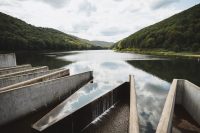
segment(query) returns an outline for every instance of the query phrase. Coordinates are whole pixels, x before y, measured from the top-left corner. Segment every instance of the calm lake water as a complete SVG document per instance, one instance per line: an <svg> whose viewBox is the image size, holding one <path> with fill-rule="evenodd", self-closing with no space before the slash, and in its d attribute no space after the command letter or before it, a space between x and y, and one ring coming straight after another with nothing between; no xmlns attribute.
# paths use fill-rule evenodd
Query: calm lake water
<svg viewBox="0 0 200 133"><path fill-rule="evenodd" d="M166 58L155 56L143 55L131 53L119 53L109 50L92 50L88 51L74 51L66 52L44 53L39 54L25 53L17 53L17 64L24 64L29 63L34 66L38 66L47 65L51 69L63 67L70 69L70 74L74 74L87 71L94 71L94 82L97 87L93 89L93 93L101 93L126 81L127 81L130 74L135 76L137 96L138 108L140 124L140 130L143 132L155 132L164 104L169 88L173 78L182 78L187 79L193 82L198 85L200 85L200 63L198 60L190 59Z"/></svg>

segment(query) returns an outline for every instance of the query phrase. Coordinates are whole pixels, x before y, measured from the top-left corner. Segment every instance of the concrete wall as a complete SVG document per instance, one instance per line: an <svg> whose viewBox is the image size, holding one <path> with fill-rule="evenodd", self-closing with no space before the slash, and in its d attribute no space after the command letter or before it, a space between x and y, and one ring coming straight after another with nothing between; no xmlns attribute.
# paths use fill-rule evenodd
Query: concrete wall
<svg viewBox="0 0 200 133"><path fill-rule="evenodd" d="M184 80L177 79L179 80L177 80L176 93L176 97L175 104L182 104L183 97L184 91Z"/></svg>
<svg viewBox="0 0 200 133"><path fill-rule="evenodd" d="M20 71L12 73L1 75L0 74L0 79L8 77L18 76L19 75L32 73L37 72L41 72L49 70L50 69L46 66L41 66L43 67L37 67L30 69L22 71Z"/></svg>
<svg viewBox="0 0 200 133"><path fill-rule="evenodd" d="M54 79L66 76L70 75L69 74L69 70L67 69L63 69L61 70L55 71L55 72L44 75L28 80L21 82L11 85L1 88L0 87L0 92L5 91L6 91L20 87L36 83L40 82Z"/></svg>
<svg viewBox="0 0 200 133"><path fill-rule="evenodd" d="M183 90L182 93L183 93L182 96L182 103L181 103L183 106L195 121L197 121L200 125L200 87L197 86L190 82L186 80L184 80L183 84L183 88L179 88Z"/></svg>
<svg viewBox="0 0 200 133"><path fill-rule="evenodd" d="M9 53L11 54L0 54L0 68L5 67L9 67L16 66L16 58L14 53Z"/></svg>
<svg viewBox="0 0 200 133"><path fill-rule="evenodd" d="M29 64L25 65L22 65L13 67L5 68L0 69L0 75L3 75L16 72L30 69L33 67Z"/></svg>
<svg viewBox="0 0 200 133"><path fill-rule="evenodd" d="M41 76L57 71L58 71L58 69L54 69L54 70L45 71L41 72L36 72L25 74L14 76L10 77L0 78L0 88L4 87L17 83L25 81L31 79Z"/></svg>
<svg viewBox="0 0 200 133"><path fill-rule="evenodd" d="M62 116L65 118L58 120L54 121L44 128L44 125L46 125L46 123L43 123L43 119L45 122L50 116L51 118L51 114L58 113L60 112L57 112L56 108L60 109L60 105L61 107L63 103L62 103L49 113L33 125L33 128L37 130L36 131L40 132L51 133L56 132L63 133L67 131L69 133L76 133L80 132L89 124L96 118L99 116L120 100L130 99L129 98L129 83L126 82L119 86L104 94L98 96L95 100L91 101L88 101L88 104L84 105L82 105L82 107L77 109L76 111L71 114L67 116Z"/></svg>
<svg viewBox="0 0 200 133"><path fill-rule="evenodd" d="M43 107L51 105L53 102L62 100L70 95L78 89L84 84L89 81L93 78L92 73L93 72L88 72L84 73L75 75L52 80L38 83L30 85L25 86L8 91L2 92L0 94L0 125L2 125L27 115Z"/></svg>
<svg viewBox="0 0 200 133"><path fill-rule="evenodd" d="M172 124L174 109L175 104L181 104L187 111L192 117L195 120L200 124L200 87L199 87L188 81L183 79L174 79L172 83L166 100L162 114L157 128L156 133L171 133L172 131Z"/></svg>

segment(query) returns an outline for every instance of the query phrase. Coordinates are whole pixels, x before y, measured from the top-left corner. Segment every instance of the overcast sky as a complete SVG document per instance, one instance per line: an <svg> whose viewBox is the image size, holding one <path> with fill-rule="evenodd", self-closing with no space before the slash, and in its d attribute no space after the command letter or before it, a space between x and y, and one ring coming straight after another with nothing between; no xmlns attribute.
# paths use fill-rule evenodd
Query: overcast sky
<svg viewBox="0 0 200 133"><path fill-rule="evenodd" d="M117 41L139 30L140 29L164 19L172 15L182 11L199 3L200 3L200 0L0 0L0 11L23 20L30 24L37 26L48 27L54 28L64 32L70 34L86 39L93 40Z"/></svg>

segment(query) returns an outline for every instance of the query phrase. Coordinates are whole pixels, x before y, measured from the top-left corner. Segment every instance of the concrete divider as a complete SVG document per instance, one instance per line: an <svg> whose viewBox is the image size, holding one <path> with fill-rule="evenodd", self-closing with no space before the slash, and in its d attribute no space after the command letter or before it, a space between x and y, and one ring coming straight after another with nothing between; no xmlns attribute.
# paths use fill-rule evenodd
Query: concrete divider
<svg viewBox="0 0 200 133"><path fill-rule="evenodd" d="M60 101L68 97L69 96L83 85L90 81L93 77L91 72L85 72L87 73L76 74L78 75L69 76L51 80L46 81L33 84L1 92L0 93L0 125L4 125L5 124L26 116L27 115L35 111L45 107L51 105L56 102Z"/></svg>
<svg viewBox="0 0 200 133"><path fill-rule="evenodd" d="M0 75L2 75L12 73L19 71L30 69L33 67L29 64L26 65L21 65L13 67L3 68L0 69Z"/></svg>
<svg viewBox="0 0 200 133"><path fill-rule="evenodd" d="M131 74L129 77L130 87L130 109L129 124L129 133L139 133L139 122L138 117L137 104L136 95L135 82L134 78Z"/></svg>
<svg viewBox="0 0 200 133"><path fill-rule="evenodd" d="M177 91L181 92L181 96L180 94L179 96L181 100L175 103L177 104L181 104L186 110L195 121L200 125L200 87L199 87L192 83L186 80L179 80L178 82L178 86ZM176 98L178 97L177 95ZM178 92L177 93L178 95Z"/></svg>
<svg viewBox="0 0 200 133"><path fill-rule="evenodd" d="M61 132L75 133L82 132L82 130L96 118L102 114L103 113L120 100L129 99L129 84L130 83L126 82L119 86L108 91L103 93L97 94L93 96L88 95L89 99L85 101L74 107L73 108L73 105L71 110L69 110L68 103L69 102L73 103L73 100L77 101L76 100L76 94L77 92L71 96L51 111L33 125L33 129L34 128L36 132L40 132L51 133L56 132L63 133ZM91 85L92 84L87 84L89 85L85 86L78 91L81 92L88 89L87 87Z"/></svg>
<svg viewBox="0 0 200 133"><path fill-rule="evenodd" d="M51 73L56 72L54 71L62 70L60 69L56 69L52 70L44 71L40 72L36 72L25 74L15 76L0 78L0 88L8 86L14 84L25 81L31 79L41 76Z"/></svg>
<svg viewBox="0 0 200 133"><path fill-rule="evenodd" d="M41 72L49 70L50 69L46 66L41 66L43 67L37 67L30 69L22 71L20 71L12 73L1 75L0 74L0 79L3 78L15 76L19 75L32 73L37 72Z"/></svg>
<svg viewBox="0 0 200 133"><path fill-rule="evenodd" d="M63 70L59 70L45 75L38 77L25 81L14 84L6 87L0 88L0 92L6 91L17 88L18 87L27 86L25 85L33 84L35 83L44 81L58 78L65 76L68 76L69 74L69 69L61 69Z"/></svg>
<svg viewBox="0 0 200 133"><path fill-rule="evenodd" d="M0 68L7 67L11 67L16 66L16 58L14 53L9 53L11 54L0 54Z"/></svg>
<svg viewBox="0 0 200 133"><path fill-rule="evenodd" d="M157 127L156 133L171 133L172 129L172 124L174 109L175 104L176 92L177 84L178 80L176 79L174 79L172 83L169 91L166 100L161 116L160 120Z"/></svg>

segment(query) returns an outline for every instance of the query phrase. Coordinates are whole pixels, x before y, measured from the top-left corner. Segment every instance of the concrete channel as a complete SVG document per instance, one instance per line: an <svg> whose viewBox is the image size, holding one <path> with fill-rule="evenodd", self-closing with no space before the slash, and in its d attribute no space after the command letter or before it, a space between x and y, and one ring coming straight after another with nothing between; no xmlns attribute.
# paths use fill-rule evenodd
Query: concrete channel
<svg viewBox="0 0 200 133"><path fill-rule="evenodd" d="M128 88L130 88L130 91L125 98L121 99L120 101L115 104L105 112L88 125L83 131L83 133L139 133L138 113L137 112L136 98L135 81L133 76L131 74L129 77L129 82L127 85ZM128 96L129 94L130 96L130 97Z"/></svg>
<svg viewBox="0 0 200 133"><path fill-rule="evenodd" d="M1 122L0 120L0 125L4 125L21 118L37 110L39 110L44 107L50 106L54 102L63 100L68 97L82 86L88 82L93 79L92 72L86 72L80 74L58 78L46 81L18 87L10 89L3 91L0 92L0 116Z"/></svg>
<svg viewBox="0 0 200 133"><path fill-rule="evenodd" d="M174 108L176 108L176 106L182 106L182 108L179 113L183 113L184 111L188 113L189 119L194 119L192 120L196 122L196 125L194 125L188 121L183 117L179 119L185 121L186 121L187 124L183 127L182 127L184 130L184 132L199 132L200 130L200 103L199 105L200 97L200 87L199 87L188 81L183 79L174 79L170 88L164 107L159 123L157 128L156 133L166 133L177 132L181 132L181 127L178 128L180 129L176 129L173 122L174 116Z"/></svg>
<svg viewBox="0 0 200 133"><path fill-rule="evenodd" d="M93 133L96 128L95 129L92 125L93 122L106 112L109 112L109 110L113 110L112 108L116 105L116 109L120 109L117 107L123 107L126 111L126 115L122 115L125 122L127 123L124 126L122 122L121 127L128 132L133 133L134 131L139 132L138 123L137 110L137 106L133 102L133 107L130 103L130 97L136 101L135 92L134 81L133 77L130 77L131 86L129 82L126 82L111 90L102 94L97 94L91 98L84 102L79 103L74 105L69 105L75 101L79 100L77 99L79 92L86 90L87 90L91 88L92 84L88 84L79 89L77 92L72 95L67 99L39 120L33 125L33 128L35 132L39 132L50 133L57 132L61 133L66 131L70 133L88 132L92 131ZM128 112L132 112L135 116L134 117ZM131 124L131 129L133 130L129 130L129 124ZM130 95L130 89L132 89L132 95ZM119 124L119 119L118 122L115 122ZM111 124L105 124L108 125L113 125ZM131 106L130 111L129 110L129 106L130 108ZM125 103L125 107L124 105L123 103ZM118 126L119 130L120 126Z"/></svg>
<svg viewBox="0 0 200 133"><path fill-rule="evenodd" d="M94 97L78 106L78 108L73 108L72 106L72 110L68 110L67 106L66 105L69 101L73 102L74 97L78 96L75 93L63 102L60 104L46 115L34 124L33 127L36 131L43 132L52 132L59 131L60 133L68 131L69 133L78 132L76 133L81 132L81 130L89 124L96 118L118 101L123 97L127 97L128 95L129 88L127 87L128 83L124 83L116 88L114 88L110 91L106 93ZM79 90L87 89L92 84L88 84Z"/></svg>
<svg viewBox="0 0 200 133"><path fill-rule="evenodd" d="M17 66L16 65L16 57L14 53L9 53L11 54L0 54L0 68L9 67Z"/></svg>

